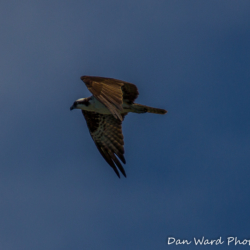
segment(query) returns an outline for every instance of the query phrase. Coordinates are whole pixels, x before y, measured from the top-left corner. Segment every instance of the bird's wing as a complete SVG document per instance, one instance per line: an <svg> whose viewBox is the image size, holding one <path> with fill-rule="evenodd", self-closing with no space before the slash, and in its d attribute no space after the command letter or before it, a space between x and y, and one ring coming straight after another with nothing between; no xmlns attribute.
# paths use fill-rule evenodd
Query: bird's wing
<svg viewBox="0 0 250 250"><path fill-rule="evenodd" d="M134 84L129 83L119 80L111 78L100 77L88 76L82 76L81 79L86 85L89 90L94 96L108 108L115 118L119 118L121 122L123 120L122 116L119 112L123 111L122 105L123 103L123 99L131 103L136 99L139 94L137 88Z"/></svg>
<svg viewBox="0 0 250 250"><path fill-rule="evenodd" d="M138 96L139 94L138 90L136 86L137 85L131 84L133 83L124 82L124 85L122 87L123 96L123 100L127 102L128 104L132 104Z"/></svg>
<svg viewBox="0 0 250 250"><path fill-rule="evenodd" d="M116 167L116 165L126 178L126 174L120 162L116 156L118 156L121 161L125 164L126 162L124 156L124 144L122 130L122 121L116 118L112 115L106 115L88 111L82 110L82 112L86 120L91 136L95 143L99 151L103 157L107 162L113 169L120 179L120 175ZM123 114L121 119L124 119L125 114Z"/></svg>

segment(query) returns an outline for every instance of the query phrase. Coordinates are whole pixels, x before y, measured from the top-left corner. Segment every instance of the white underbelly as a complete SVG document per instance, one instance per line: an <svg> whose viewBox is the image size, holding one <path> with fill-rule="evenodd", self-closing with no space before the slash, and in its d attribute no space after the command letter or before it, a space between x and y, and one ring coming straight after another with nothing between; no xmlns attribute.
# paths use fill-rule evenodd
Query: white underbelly
<svg viewBox="0 0 250 250"><path fill-rule="evenodd" d="M93 97L92 101L91 99L90 101L92 110L90 111L94 111L102 114L111 114L111 113L107 107L101 102L95 98ZM127 112L129 111L125 111L129 108L128 105L129 104L123 103L122 108L123 106L124 112L120 112L122 113Z"/></svg>
<svg viewBox="0 0 250 250"><path fill-rule="evenodd" d="M102 103L95 98L93 98L93 102L92 103L94 110L98 112L98 113L105 114L111 114L111 113L107 107Z"/></svg>

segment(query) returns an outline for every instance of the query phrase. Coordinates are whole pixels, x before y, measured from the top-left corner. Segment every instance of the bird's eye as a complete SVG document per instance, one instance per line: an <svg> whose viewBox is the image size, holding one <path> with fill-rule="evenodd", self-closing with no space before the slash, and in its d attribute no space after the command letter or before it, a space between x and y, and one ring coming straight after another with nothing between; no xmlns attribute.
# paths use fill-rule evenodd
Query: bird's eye
<svg viewBox="0 0 250 250"><path fill-rule="evenodd" d="M74 102L74 106L76 107L78 103L76 102Z"/></svg>

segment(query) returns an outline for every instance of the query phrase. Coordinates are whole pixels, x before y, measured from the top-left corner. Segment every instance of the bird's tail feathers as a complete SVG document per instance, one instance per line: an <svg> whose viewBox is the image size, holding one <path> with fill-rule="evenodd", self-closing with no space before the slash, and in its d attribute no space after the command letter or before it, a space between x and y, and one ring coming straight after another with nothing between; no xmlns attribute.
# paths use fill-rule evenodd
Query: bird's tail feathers
<svg viewBox="0 0 250 250"><path fill-rule="evenodd" d="M132 106L132 112L139 113L145 113L149 112L147 113L162 114L166 114L167 112L167 111L163 109L155 108L139 104L134 103Z"/></svg>

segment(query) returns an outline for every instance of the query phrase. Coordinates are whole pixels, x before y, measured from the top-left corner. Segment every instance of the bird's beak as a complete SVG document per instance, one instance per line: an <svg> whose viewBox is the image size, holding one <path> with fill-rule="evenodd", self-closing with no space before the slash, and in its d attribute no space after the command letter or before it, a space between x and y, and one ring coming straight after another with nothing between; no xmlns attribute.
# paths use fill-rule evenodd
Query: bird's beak
<svg viewBox="0 0 250 250"><path fill-rule="evenodd" d="M70 110L76 109L75 108L73 104L70 108Z"/></svg>

